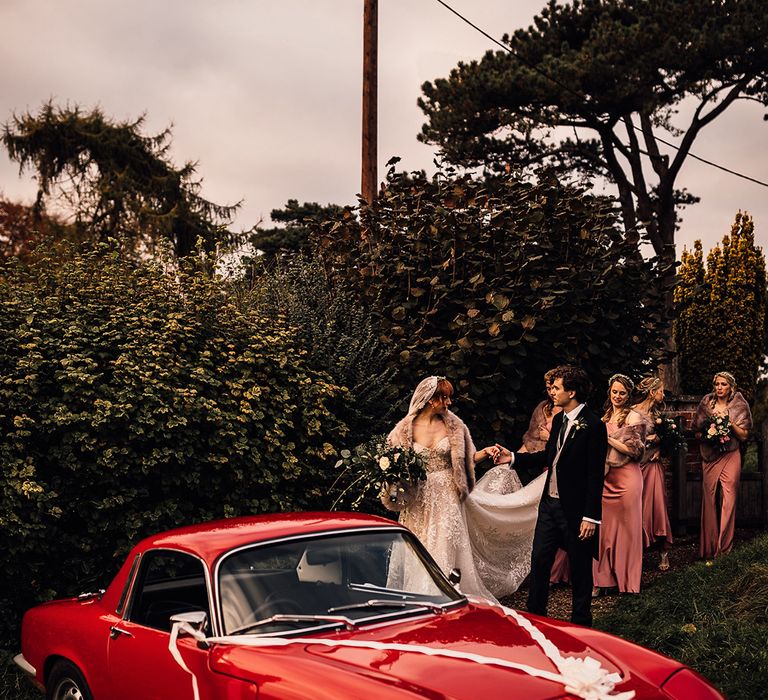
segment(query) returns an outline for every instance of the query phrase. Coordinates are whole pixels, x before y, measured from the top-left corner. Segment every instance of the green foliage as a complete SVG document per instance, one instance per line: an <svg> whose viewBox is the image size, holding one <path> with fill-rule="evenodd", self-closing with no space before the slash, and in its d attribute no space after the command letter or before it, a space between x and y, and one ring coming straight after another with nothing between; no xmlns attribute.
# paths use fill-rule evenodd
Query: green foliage
<svg viewBox="0 0 768 700"><path fill-rule="evenodd" d="M507 178L492 182L440 171L432 180L419 173L408 176L390 171L385 189L372 206L361 209L360 220L340 220L326 227L323 256L336 273L365 294L386 343L399 354L400 396L407 397L417 382L429 374L448 375L460 392L459 409L481 443L504 434L508 440L513 426L523 427L533 406L541 399L543 372L567 361L581 364L592 376L602 401L604 380L616 370L641 372L656 361L666 323L663 294L657 283L655 262L642 261L634 245L625 241L616 225L616 213L611 202L586 196L547 177L534 186Z"/></svg>
<svg viewBox="0 0 768 700"><path fill-rule="evenodd" d="M754 245L754 222L749 215L738 212L729 235L709 252L705 268L701 243L696 240L693 252L684 251L675 296L677 315L674 330L678 349L681 384L683 391L697 395L710 392L714 372L725 370L733 373L748 401L754 398L758 372L764 353L767 293L765 258L761 248Z"/></svg>
<svg viewBox="0 0 768 700"><path fill-rule="evenodd" d="M307 253L311 251L310 239L313 232L317 230L322 222L345 216L352 216L352 208L331 204L323 206L317 203L306 202L300 206L297 199L289 199L283 209L274 209L270 214L272 221L284 225L265 229L256 229L248 239L254 250L259 250L263 254L252 262L269 263L282 254L302 252Z"/></svg>
<svg viewBox="0 0 768 700"><path fill-rule="evenodd" d="M104 241L109 238L120 239L129 253L136 254L146 249L153 250L159 240L169 241L180 258L191 253L198 240L211 252L219 242L235 243L237 238L225 230L238 206L220 206L200 196L201 182L194 179L197 164L190 162L178 169L169 161L170 128L152 136L143 135L144 116L133 121L117 122L108 118L98 108L84 114L78 107L58 108L48 101L36 116L30 113L13 117L4 127L2 139L11 159L19 163L20 169L34 168L38 184L38 210L55 194L58 206L69 210L80 237L94 241Z"/></svg>
<svg viewBox="0 0 768 700"><path fill-rule="evenodd" d="M368 438L372 433L387 430L396 403L397 389L393 384L394 373L391 349L380 340L375 317L363 303L360 292L342 280L333 281L320 261L299 254L278 260L269 269L262 268L251 289L242 299L242 303L264 317L289 324L293 333L293 342L304 351L307 364L318 371L326 371L334 385L348 388L334 404L334 413L350 428L345 444L354 445ZM339 215L343 221L349 220L344 210L339 209Z"/></svg>
<svg viewBox="0 0 768 700"><path fill-rule="evenodd" d="M132 543L150 532L212 518L259 512L327 507L335 450L330 444L346 434L346 427L329 410L343 391L307 365L305 354L286 325L230 302L222 284L193 269L170 278L153 266L133 265L105 247L64 259L43 250L29 266L5 265L0 276L0 466L1 637L7 636L24 608L49 596L75 593L105 583Z"/></svg>
<svg viewBox="0 0 768 700"><path fill-rule="evenodd" d="M765 689L768 685L768 652L764 641L768 636L768 543L768 537L763 536L717 560L712 568L699 564L679 572L668 574L637 596L623 596L620 605L607 615L595 619L597 627L675 658L692 667L709 679L731 700L751 700L765 696Z"/></svg>
<svg viewBox="0 0 768 700"><path fill-rule="evenodd" d="M0 700L41 700L41 695L33 686L25 676L25 675L13 662L13 658L18 652L17 650L7 651L0 650Z"/></svg>
<svg viewBox="0 0 768 700"><path fill-rule="evenodd" d="M674 187L693 143L703 129L739 99L768 104L768 52L765 4L762 0L609 0L562 3L550 0L529 27L503 39L513 51L488 51L481 60L458 64L448 77L425 83L419 104L428 118L419 139L439 146L450 163L466 166L482 165L500 173L509 167L532 171L544 164L556 169L563 179L606 177L616 185L627 232L644 221L656 253L672 258L676 216L675 207L697 200ZM673 116L684 99L694 114L684 131L673 127ZM671 132L680 148L668 156L660 139L668 140Z"/></svg>

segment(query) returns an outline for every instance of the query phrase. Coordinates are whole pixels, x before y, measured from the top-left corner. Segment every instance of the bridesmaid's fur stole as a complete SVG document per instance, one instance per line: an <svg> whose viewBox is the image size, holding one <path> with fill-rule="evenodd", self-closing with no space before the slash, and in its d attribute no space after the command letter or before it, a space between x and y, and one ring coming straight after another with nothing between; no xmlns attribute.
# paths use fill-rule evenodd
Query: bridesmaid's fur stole
<svg viewBox="0 0 768 700"><path fill-rule="evenodd" d="M476 450L469 431L464 422L456 415L450 411L445 411L444 420L447 430L451 453L451 460L453 472L453 478L461 499L464 500L475 484L474 455ZM413 447L413 421L416 415L409 415L399 421L389 435L388 440L391 444L409 448Z"/></svg>

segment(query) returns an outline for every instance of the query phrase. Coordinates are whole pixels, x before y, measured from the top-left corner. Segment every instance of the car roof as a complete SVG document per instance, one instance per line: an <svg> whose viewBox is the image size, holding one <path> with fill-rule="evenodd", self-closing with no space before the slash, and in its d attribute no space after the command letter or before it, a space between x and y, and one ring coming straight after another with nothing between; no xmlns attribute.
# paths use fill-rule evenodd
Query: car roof
<svg viewBox="0 0 768 700"><path fill-rule="evenodd" d="M195 554L211 564L223 553L244 545L288 537L349 529L377 527L399 527L398 523L382 517L355 513L329 512L305 512L301 513L281 513L258 515L216 520L166 531L146 538L137 544L134 552L157 548L167 548L178 549Z"/></svg>

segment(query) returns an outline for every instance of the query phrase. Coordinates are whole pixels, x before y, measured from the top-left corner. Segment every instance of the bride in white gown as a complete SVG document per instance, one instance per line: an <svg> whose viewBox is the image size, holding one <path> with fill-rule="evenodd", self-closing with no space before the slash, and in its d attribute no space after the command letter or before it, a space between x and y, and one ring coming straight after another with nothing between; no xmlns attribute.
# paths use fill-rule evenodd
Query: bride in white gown
<svg viewBox="0 0 768 700"><path fill-rule="evenodd" d="M427 477L408 494L406 507L401 511L400 522L417 536L446 574L454 568L461 569L461 592L493 600L514 592L529 572L531 547L545 473L523 488L515 472L507 466L494 467L475 485L474 464L495 456L497 447L487 447L477 452L466 425L449 409L453 387L445 378L432 376L422 381L417 387L412 398L408 415L397 424L388 437L392 444L411 447L425 458Z"/></svg>

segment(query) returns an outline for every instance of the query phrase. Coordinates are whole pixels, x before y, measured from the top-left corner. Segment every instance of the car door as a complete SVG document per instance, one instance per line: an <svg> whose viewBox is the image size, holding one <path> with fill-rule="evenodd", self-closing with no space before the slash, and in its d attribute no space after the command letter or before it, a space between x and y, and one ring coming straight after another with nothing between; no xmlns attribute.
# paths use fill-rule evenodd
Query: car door
<svg viewBox="0 0 768 700"><path fill-rule="evenodd" d="M169 650L171 614L202 610L210 615L207 577L204 563L188 553L166 549L147 551L143 556L123 619L112 626L108 646L108 663L111 688L110 700L193 700L193 677L179 665ZM177 641L184 663L198 677L201 687L208 686L205 677L208 672L208 651L199 648L192 638L184 637Z"/></svg>

